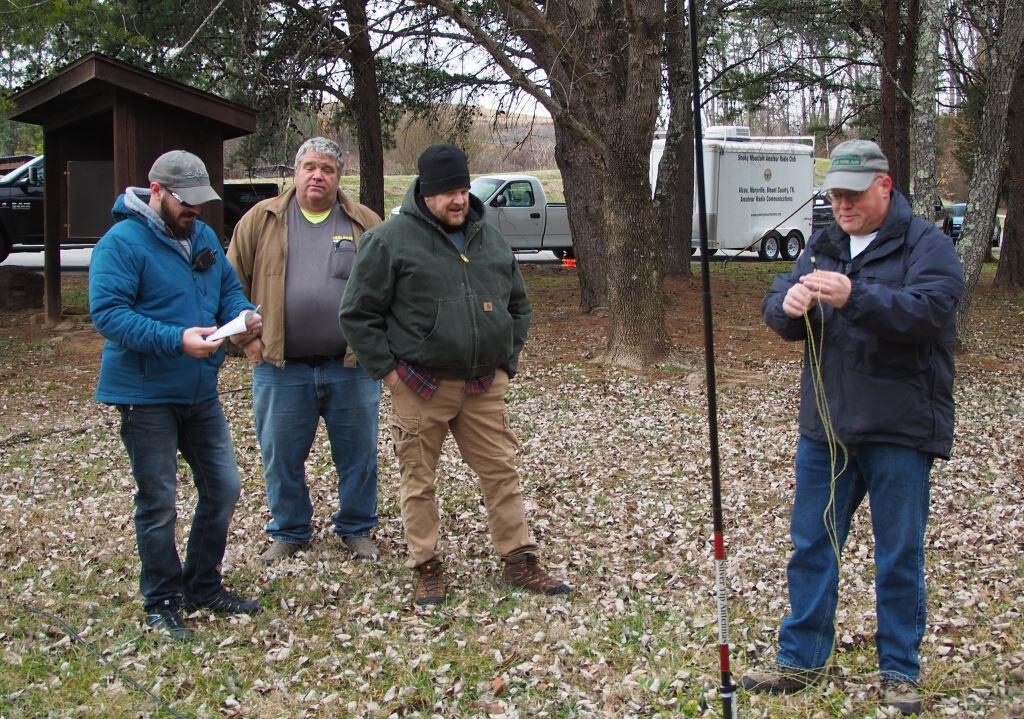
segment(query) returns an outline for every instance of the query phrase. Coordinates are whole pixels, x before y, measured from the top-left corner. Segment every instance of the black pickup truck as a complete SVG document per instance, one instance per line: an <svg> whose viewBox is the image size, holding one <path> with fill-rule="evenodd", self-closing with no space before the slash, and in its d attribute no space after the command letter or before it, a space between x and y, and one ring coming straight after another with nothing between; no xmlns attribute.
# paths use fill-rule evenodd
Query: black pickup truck
<svg viewBox="0 0 1024 719"><path fill-rule="evenodd" d="M0 263L13 252L38 252L43 250L44 156L38 156L0 178ZM243 214L260 200L279 194L279 185L275 182L244 181L225 183L223 196L224 226L224 244L230 238L235 225ZM93 247L103 232L93 232L88 236L77 236L62 244L62 249L79 249ZM109 226L109 206L100 210Z"/></svg>

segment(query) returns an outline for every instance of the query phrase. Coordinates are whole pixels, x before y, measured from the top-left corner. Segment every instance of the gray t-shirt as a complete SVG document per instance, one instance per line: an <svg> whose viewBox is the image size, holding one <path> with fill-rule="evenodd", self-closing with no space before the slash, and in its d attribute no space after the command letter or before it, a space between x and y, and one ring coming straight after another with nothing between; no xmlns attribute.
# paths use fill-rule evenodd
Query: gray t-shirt
<svg viewBox="0 0 1024 719"><path fill-rule="evenodd" d="M288 209L288 253L285 282L285 357L339 356L344 354L346 346L340 327L338 314L341 301L355 258L352 224L339 205L335 204L328 218L316 225L305 218L293 197Z"/></svg>

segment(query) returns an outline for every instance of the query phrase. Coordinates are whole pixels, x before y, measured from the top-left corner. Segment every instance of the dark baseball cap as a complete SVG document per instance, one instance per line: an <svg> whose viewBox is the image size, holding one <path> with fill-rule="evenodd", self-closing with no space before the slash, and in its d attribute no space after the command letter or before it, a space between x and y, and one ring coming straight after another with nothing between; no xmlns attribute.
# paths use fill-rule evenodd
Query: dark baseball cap
<svg viewBox="0 0 1024 719"><path fill-rule="evenodd" d="M151 168L148 178L150 182L155 182L178 195L187 205L198 205L221 199L211 186L209 176L203 161L194 154L181 150L172 150L158 157Z"/></svg>
<svg viewBox="0 0 1024 719"><path fill-rule="evenodd" d="M843 142L835 147L830 156L831 162L823 186L823 190L839 189L860 192L869 189L877 173L888 173L889 163L879 147L875 142L860 139Z"/></svg>

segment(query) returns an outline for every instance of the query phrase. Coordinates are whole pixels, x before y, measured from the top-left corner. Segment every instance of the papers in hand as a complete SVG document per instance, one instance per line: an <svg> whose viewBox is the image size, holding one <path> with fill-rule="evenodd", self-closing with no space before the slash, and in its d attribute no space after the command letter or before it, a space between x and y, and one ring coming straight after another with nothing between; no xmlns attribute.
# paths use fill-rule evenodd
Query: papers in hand
<svg viewBox="0 0 1024 719"><path fill-rule="evenodd" d="M237 317L229 322L220 327L213 333L205 338L206 341L215 341L224 338L242 333L246 331L246 313Z"/></svg>

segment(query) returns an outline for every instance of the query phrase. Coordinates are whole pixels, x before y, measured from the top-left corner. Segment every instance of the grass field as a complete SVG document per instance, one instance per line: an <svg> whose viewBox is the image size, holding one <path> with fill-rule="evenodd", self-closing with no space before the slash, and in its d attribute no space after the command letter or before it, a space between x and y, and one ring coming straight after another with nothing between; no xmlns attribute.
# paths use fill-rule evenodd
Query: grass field
<svg viewBox="0 0 1024 719"><path fill-rule="evenodd" d="M310 549L271 569L251 562L266 547L263 481L253 427L249 369L239 360L228 360L219 381L242 475L243 493L231 529L223 571L230 587L261 600L266 611L256 618L219 618L200 611L187 618L199 638L187 646L172 645L143 628L132 518L133 483L113 410L91 401L101 342L87 323L56 333L29 323L30 311L0 317L0 718L55 717L385 717L720 717L703 367L698 277L666 284L670 329L677 351L672 361L635 375L585 361L603 345L604 319L579 313L575 274L556 266L524 268L536 312L531 338L510 395L510 421L521 442L520 460L529 516L548 568L577 587L573 595L548 600L508 590L490 545L475 478L448 444L438 468L444 550L453 585L449 603L436 609L414 609L397 504L398 475L388 433L381 431L378 541L385 554L378 564L355 563L329 531L335 483L326 436L319 435L307 466L317 525ZM1021 558L1024 424L1024 299L992 290L988 267L975 306L973 342L959 358L957 438L953 460L936 465L928 539L929 619L922 654L929 715L1002 719L1024 716L1024 562ZM761 325L756 309L768 284L785 263L713 263L719 411L733 666L736 673L772 658L778 620L784 615L799 348L779 341ZM779 719L885 716L877 710L870 526L862 510L851 534L844 563L834 678L820 688L787 697L738 696L740 716ZM183 543L196 498L188 469L181 465L178 534ZM67 277L64 298L82 298L82 278ZM385 391L381 410L384 429L389 405Z"/></svg>

